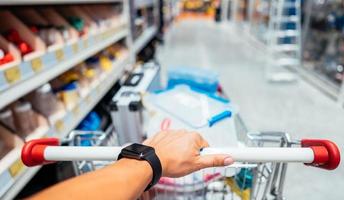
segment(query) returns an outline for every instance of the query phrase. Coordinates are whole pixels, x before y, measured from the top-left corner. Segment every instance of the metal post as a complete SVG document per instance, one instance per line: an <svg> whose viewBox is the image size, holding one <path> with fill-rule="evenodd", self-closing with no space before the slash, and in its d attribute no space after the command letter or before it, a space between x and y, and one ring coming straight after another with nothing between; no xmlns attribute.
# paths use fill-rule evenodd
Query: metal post
<svg viewBox="0 0 344 200"><path fill-rule="evenodd" d="M135 16L135 12L134 13L133 10L135 11L134 3L134 0L127 0L123 1L123 13L126 17L127 22L128 26L127 27L128 31L128 35L126 39L126 43L128 47L129 51L129 58L131 66L130 65L131 69L134 65L136 61L136 56L133 47L133 42L134 44L133 38L134 24Z"/></svg>

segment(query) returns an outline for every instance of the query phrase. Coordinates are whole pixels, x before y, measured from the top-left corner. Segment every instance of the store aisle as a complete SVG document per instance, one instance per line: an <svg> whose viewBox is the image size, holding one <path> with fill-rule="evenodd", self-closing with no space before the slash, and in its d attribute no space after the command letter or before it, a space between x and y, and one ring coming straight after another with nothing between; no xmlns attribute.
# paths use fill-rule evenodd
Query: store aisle
<svg viewBox="0 0 344 200"><path fill-rule="evenodd" d="M246 41L244 41L239 32L223 27L212 22L200 21L183 21L173 26L167 33L165 45L158 50L158 57L163 67L188 66L204 67L211 68L219 72L223 87L234 103L239 104L241 116L250 130L269 130L289 132L294 138L311 137L326 138L336 141L339 146L343 147L344 141L342 134L344 130L344 110L339 108L334 102L304 81L292 84L270 84L265 81L263 76L264 52L254 48ZM292 164L288 170L285 192L287 199L310 199L314 200L321 199L343 199L344 195L340 188L344 188L344 167L340 166L335 172L330 172L308 167Z"/></svg>

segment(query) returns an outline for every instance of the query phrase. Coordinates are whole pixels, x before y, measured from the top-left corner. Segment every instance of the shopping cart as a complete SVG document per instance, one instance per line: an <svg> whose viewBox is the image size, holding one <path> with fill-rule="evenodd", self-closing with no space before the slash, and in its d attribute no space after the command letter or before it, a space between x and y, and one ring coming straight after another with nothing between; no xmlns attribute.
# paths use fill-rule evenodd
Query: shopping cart
<svg viewBox="0 0 344 200"><path fill-rule="evenodd" d="M232 165L228 167L212 168L201 170L181 178L170 178L162 177L158 184L153 188L142 195L141 199L226 199L240 199L244 200L253 199L283 199L283 187L286 175L287 163L291 162L304 163L307 165L330 170L334 170L340 164L340 153L337 147L333 142L326 140L322 140L304 139L300 141L295 141L291 140L288 134L276 132L252 132L247 134L243 141L246 147L228 148L206 148L201 151L203 155L207 154L222 153L231 155L236 162ZM40 165L56 161L73 161L74 165L74 170L77 175L92 171L109 164L115 161L122 148L118 146L110 146L117 144L116 135L112 128L105 132L93 132L73 131L66 140L61 142L55 138L47 138L29 141L24 146L22 152L22 160L25 165L30 166ZM62 143L66 144L71 146L58 146Z"/></svg>

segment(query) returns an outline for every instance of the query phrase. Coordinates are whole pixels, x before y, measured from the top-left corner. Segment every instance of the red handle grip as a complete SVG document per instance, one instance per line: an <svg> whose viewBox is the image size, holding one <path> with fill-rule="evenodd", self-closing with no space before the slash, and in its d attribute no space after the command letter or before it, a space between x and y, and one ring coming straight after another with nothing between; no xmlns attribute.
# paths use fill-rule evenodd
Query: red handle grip
<svg viewBox="0 0 344 200"><path fill-rule="evenodd" d="M51 163L51 162L46 161L44 157L44 151L47 146L58 146L59 144L59 139L55 138L44 138L42 139L37 139L29 141L25 143L22 149L21 156L22 162L27 166L33 166Z"/></svg>
<svg viewBox="0 0 344 200"><path fill-rule="evenodd" d="M340 162L340 153L339 149L336 144L331 141L327 140L315 139L305 139L301 140L301 146L304 147L309 147L313 150L314 154L314 160L311 164L307 164L309 165L329 170L333 170L337 168L339 166Z"/></svg>

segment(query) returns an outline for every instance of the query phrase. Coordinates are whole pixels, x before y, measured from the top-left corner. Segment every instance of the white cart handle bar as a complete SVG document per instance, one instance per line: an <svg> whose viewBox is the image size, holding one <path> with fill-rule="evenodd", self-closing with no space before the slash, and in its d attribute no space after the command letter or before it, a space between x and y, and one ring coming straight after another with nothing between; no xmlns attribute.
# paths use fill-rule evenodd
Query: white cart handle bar
<svg viewBox="0 0 344 200"><path fill-rule="evenodd" d="M309 165L329 170L333 170L337 168L340 162L340 152L336 144L328 140L308 139L303 139L301 142L301 147L288 148L262 147L254 148L250 147L240 148L205 148L200 151L201 155L218 154L229 154L235 161L242 162L260 163L269 162L300 162ZM23 162L26 166L33 166L45 164L57 161L76 161L85 160L89 161L96 160L116 160L123 147L105 146L59 146L60 142L57 138L46 138L42 139L27 141L22 149L21 157Z"/></svg>

